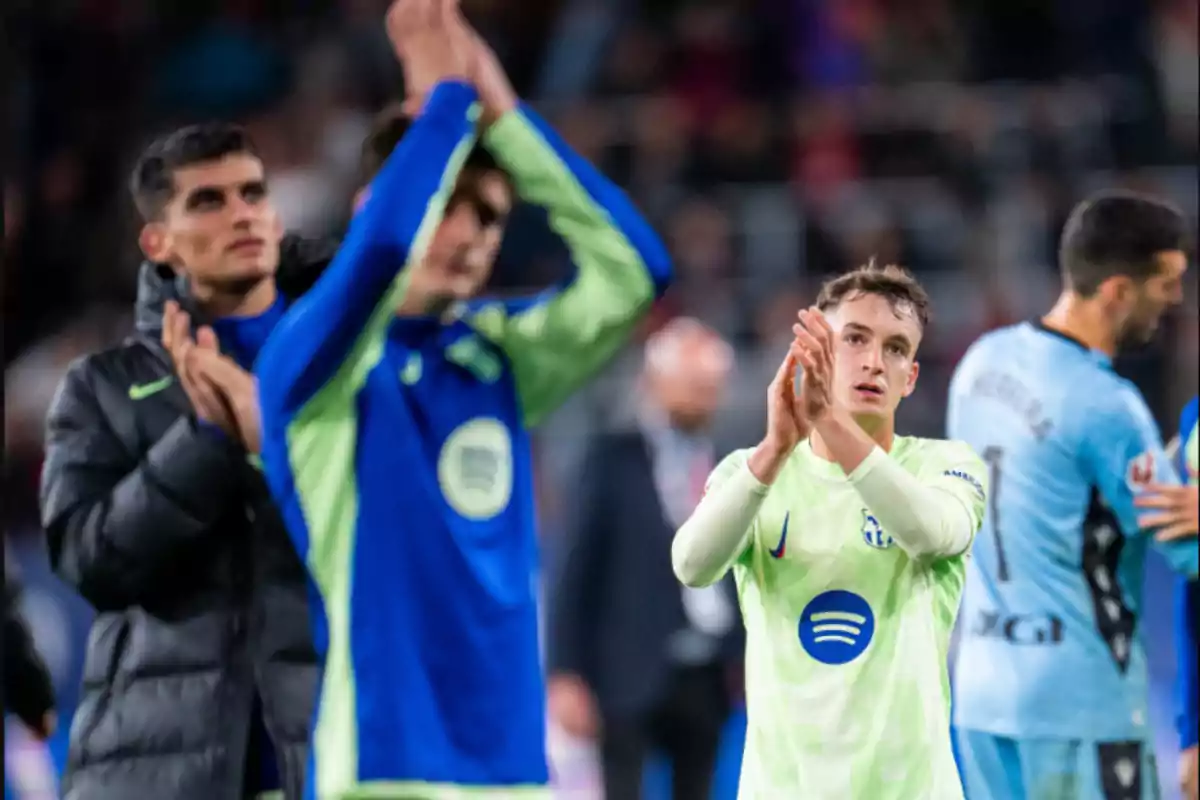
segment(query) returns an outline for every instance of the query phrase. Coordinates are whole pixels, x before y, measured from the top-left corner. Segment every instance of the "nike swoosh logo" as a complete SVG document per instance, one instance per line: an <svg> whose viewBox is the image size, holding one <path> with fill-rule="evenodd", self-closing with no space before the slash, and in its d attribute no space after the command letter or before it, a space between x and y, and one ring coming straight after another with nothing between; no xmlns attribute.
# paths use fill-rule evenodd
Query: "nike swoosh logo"
<svg viewBox="0 0 1200 800"><path fill-rule="evenodd" d="M780 538L776 547L768 552L771 557L777 559L782 558L785 553L786 543L790 516L790 512L786 512L783 524Z"/></svg>
<svg viewBox="0 0 1200 800"><path fill-rule="evenodd" d="M166 376L158 380L148 383L130 386L128 392L129 398L136 401L150 397L162 391L170 386L174 381L174 376Z"/></svg>

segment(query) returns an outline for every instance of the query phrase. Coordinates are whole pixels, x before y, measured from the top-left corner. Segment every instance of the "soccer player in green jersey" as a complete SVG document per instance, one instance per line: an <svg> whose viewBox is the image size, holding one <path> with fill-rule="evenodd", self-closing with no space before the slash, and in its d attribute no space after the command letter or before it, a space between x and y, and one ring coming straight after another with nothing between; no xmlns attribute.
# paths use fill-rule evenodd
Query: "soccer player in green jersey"
<svg viewBox="0 0 1200 800"><path fill-rule="evenodd" d="M950 800L964 796L951 750L947 653L964 579L964 563L984 513L986 469L978 456L962 443L895 435L896 406L914 390L919 370L916 355L928 318L929 298L912 276L901 268L870 265L836 278L823 287L815 307L800 312L794 341L768 392L768 429L760 445L731 454L713 471L704 499L676 535L671 553L677 577L690 587L712 584L733 568L746 629L748 728L738 796L744 800L786 798L814 800Z"/></svg>

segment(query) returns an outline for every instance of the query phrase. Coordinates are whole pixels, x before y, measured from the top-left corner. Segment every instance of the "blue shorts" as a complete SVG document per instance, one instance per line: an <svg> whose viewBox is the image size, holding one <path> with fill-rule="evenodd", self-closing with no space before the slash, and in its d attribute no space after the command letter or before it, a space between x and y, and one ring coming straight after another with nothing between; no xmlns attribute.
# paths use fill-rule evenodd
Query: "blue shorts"
<svg viewBox="0 0 1200 800"><path fill-rule="evenodd" d="M1018 739L955 728L954 738L966 800L1161 800L1153 746L1148 740L1120 741L1037 739Z"/></svg>

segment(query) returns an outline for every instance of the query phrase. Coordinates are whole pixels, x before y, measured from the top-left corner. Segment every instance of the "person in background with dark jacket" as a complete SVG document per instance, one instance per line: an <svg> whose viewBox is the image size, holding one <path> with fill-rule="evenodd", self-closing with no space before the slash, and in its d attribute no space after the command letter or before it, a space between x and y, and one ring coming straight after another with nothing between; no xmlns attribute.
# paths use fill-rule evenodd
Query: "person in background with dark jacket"
<svg viewBox="0 0 1200 800"><path fill-rule="evenodd" d="M319 672L310 634L305 573L255 464L258 438L256 400L246 371L291 298L312 284L333 250L283 236L258 155L242 129L221 123L186 127L152 144L136 165L131 190L144 223L138 242L149 259L140 272L136 333L117 348L84 357L68 368L48 415L40 504L53 566L97 611L85 662L83 696L72 726L64 796L80 800L211 800L252 797L279 788L289 800L301 798L309 723Z"/></svg>
<svg viewBox="0 0 1200 800"><path fill-rule="evenodd" d="M19 611L19 588L14 579L6 576L4 590L3 669L3 696L0 703L5 712L15 715L37 738L45 740L53 734L56 724L55 701L51 676L42 658L35 648L33 638Z"/></svg>
<svg viewBox="0 0 1200 800"><path fill-rule="evenodd" d="M641 798L645 759L659 749L671 760L674 800L708 800L721 733L730 712L742 661L742 635L736 602L729 582L695 590L679 586L669 556L675 528L693 512L717 456L706 429L720 405L732 363L732 349L713 331L693 319L675 319L647 342L638 425L632 430L599 436L586 455L574 519L561 544L565 555L548 597L548 707L553 719L571 736L598 740L606 797L623 800Z"/></svg>

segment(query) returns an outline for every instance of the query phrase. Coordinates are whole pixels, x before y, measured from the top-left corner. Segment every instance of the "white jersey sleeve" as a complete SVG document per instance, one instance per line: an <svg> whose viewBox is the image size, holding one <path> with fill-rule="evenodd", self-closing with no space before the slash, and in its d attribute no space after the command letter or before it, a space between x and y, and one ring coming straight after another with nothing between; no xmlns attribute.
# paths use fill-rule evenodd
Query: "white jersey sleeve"
<svg viewBox="0 0 1200 800"><path fill-rule="evenodd" d="M677 532L672 545L672 563L675 574L681 582L690 587L708 586L720 580L735 562L741 558L753 537L754 523L759 509L769 489L752 474L748 465L748 451L742 450L732 454L722 461L709 477L702 500L689 518Z"/></svg>

